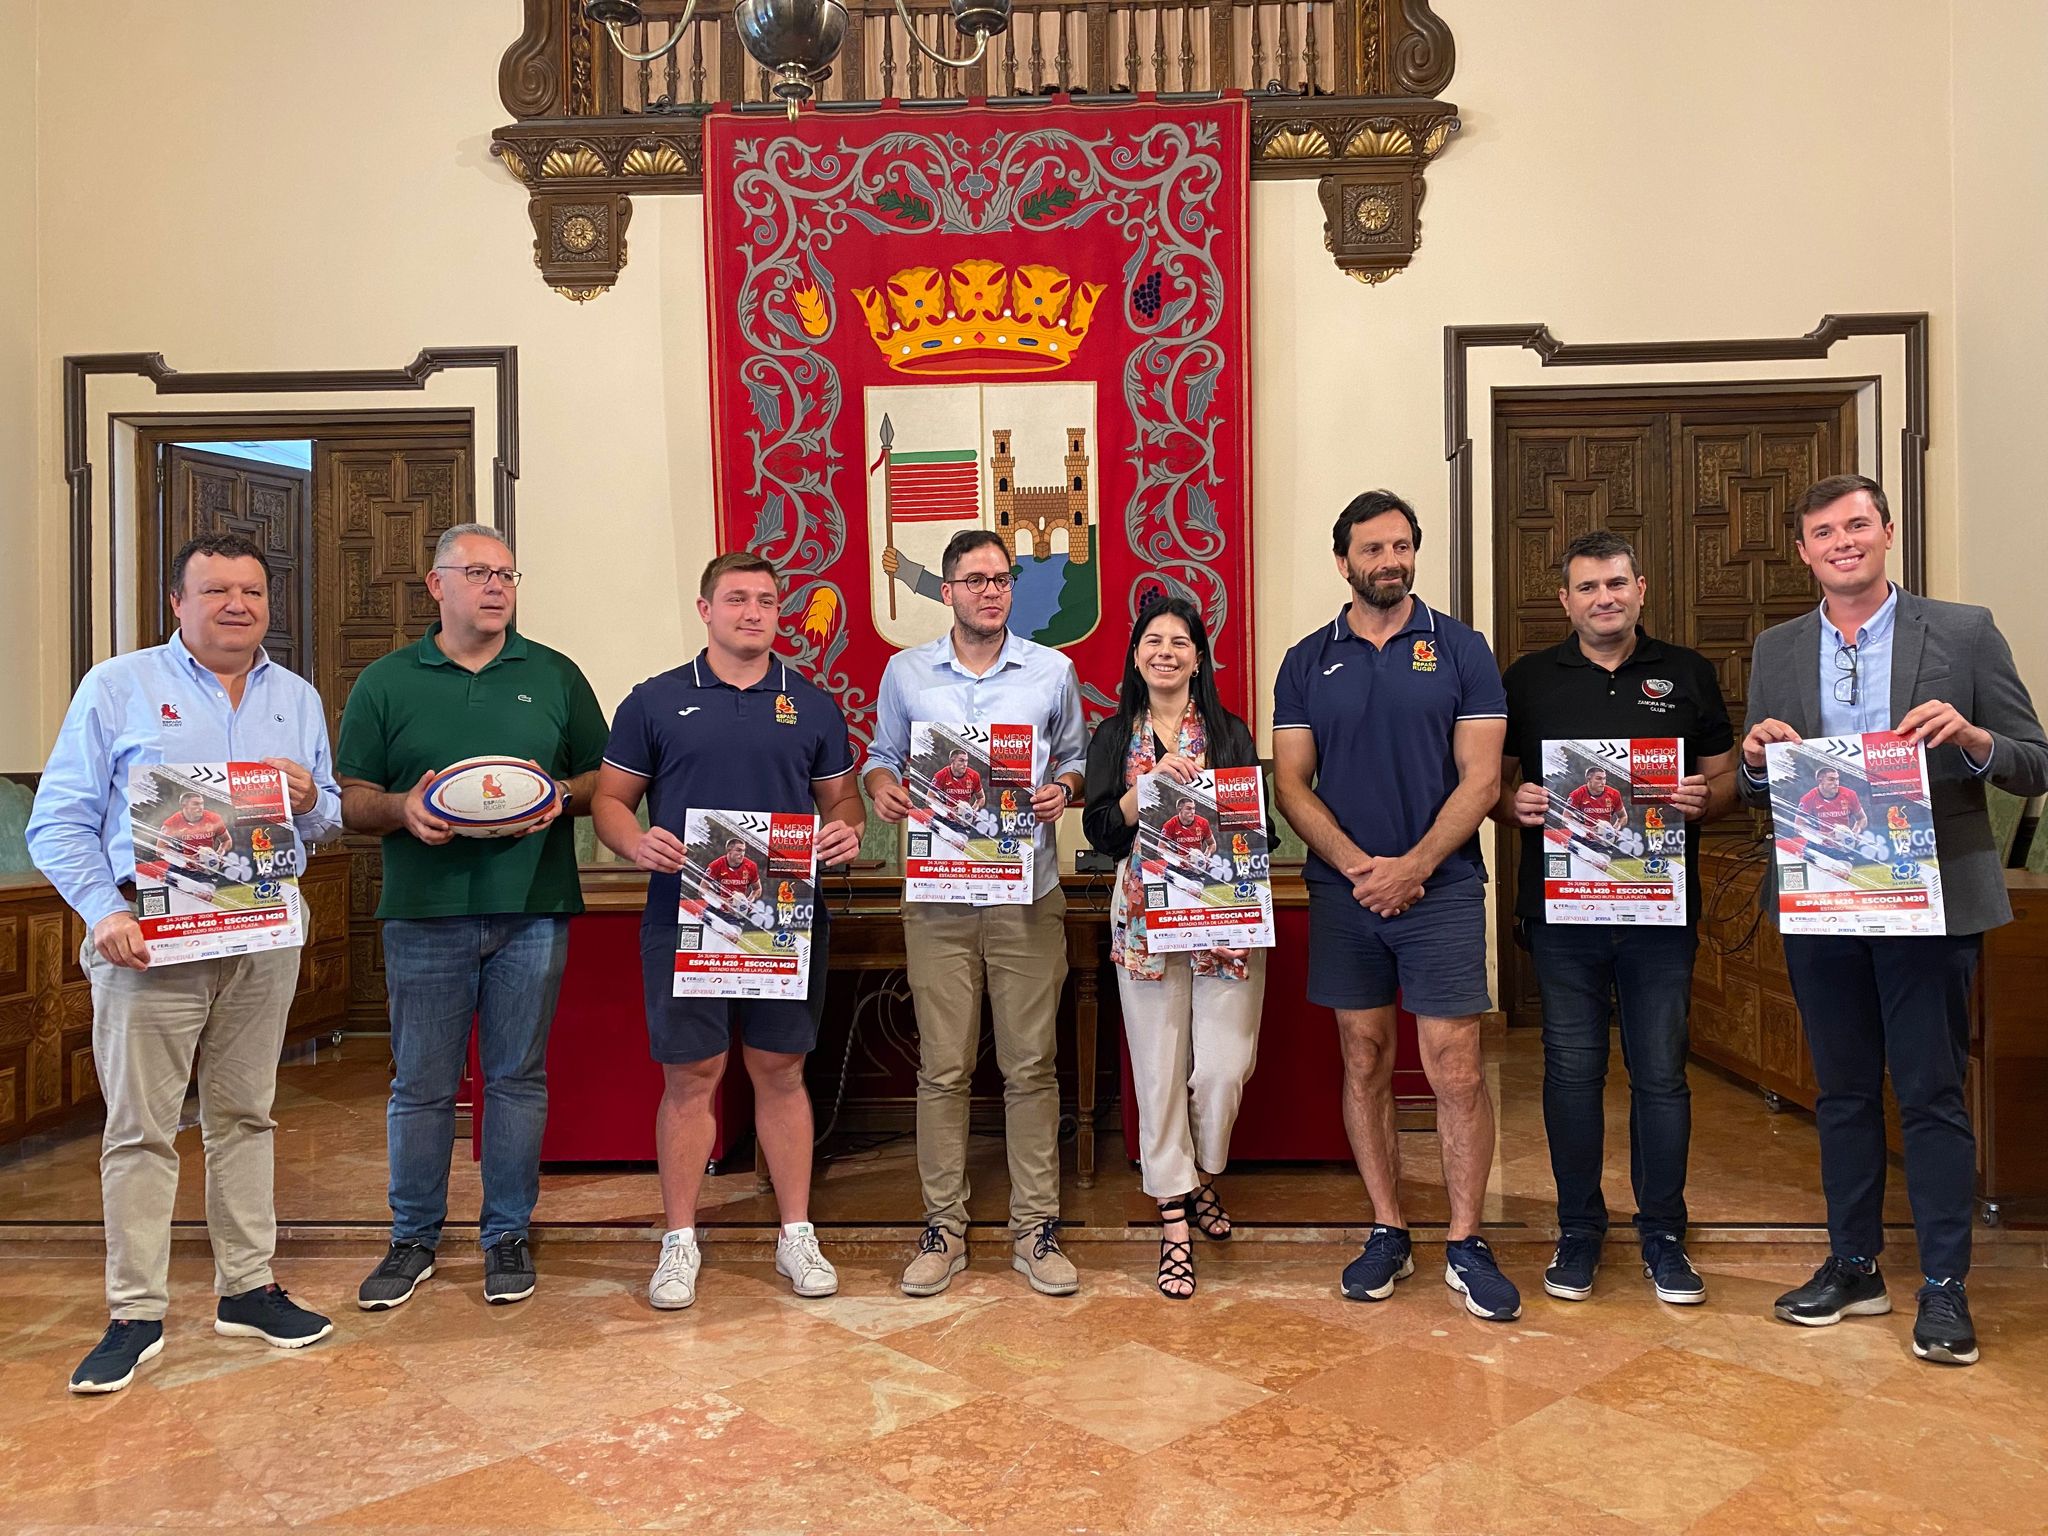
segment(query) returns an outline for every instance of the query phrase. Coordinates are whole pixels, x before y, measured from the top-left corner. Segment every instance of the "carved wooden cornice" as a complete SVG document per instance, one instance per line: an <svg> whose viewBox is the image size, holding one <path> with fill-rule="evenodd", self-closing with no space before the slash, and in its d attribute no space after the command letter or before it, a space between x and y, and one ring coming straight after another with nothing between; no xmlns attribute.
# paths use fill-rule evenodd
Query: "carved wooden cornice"
<svg viewBox="0 0 2048 1536"><path fill-rule="evenodd" d="M1339 268L1365 283L1381 282L1406 267L1419 247L1425 171L1460 129L1456 107L1435 94L1449 84L1456 60L1452 35L1425 0L1339 0L1335 66L1339 85L1357 94L1319 95L1251 92L1250 176L1255 180L1317 179L1325 214L1325 242ZM491 152L528 190L535 263L550 286L581 302L615 284L629 256L625 235L635 195L701 195L703 181L702 112L598 113L599 103L616 100L618 61L602 31L582 20L580 0L526 0L525 29L500 61L499 94L516 119L494 133ZM729 26L729 0L703 0L700 25ZM1117 62L1091 46L1085 63L1091 80ZM1227 29L1231 0L1214 0L1212 22ZM851 11L880 10L887 0L848 0ZM1104 99L1076 90L1077 105ZM825 111L856 110L834 102Z"/></svg>

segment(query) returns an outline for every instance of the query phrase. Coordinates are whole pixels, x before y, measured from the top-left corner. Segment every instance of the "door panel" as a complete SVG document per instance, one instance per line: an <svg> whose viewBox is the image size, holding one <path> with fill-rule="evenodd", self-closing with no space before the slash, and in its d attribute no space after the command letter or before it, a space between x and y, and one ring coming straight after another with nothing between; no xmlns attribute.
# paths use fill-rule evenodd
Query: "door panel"
<svg viewBox="0 0 2048 1536"><path fill-rule="evenodd" d="M335 732L349 691L365 666L423 635L439 615L424 583L437 540L446 527L475 519L470 444L463 438L315 444L315 534L320 548L318 609L321 640L318 685ZM345 840L350 854L351 1029L376 1031L388 1027L382 957L374 914L382 888L379 839L351 836Z"/></svg>
<svg viewBox="0 0 2048 1536"><path fill-rule="evenodd" d="M264 550L270 567L270 629L264 643L272 659L302 675L311 677L311 646L308 632L312 557L310 472L167 444L161 449L162 503L157 560L146 567L150 586L139 606L142 645L163 643L175 626L157 571L168 575L172 556L187 540L200 532L222 530L246 535Z"/></svg>
<svg viewBox="0 0 2048 1536"><path fill-rule="evenodd" d="M1558 558L1568 541L1591 528L1609 528L1634 542L1648 587L1643 619L1648 631L1702 651L1715 663L1738 731L1744 716L1750 648L1758 631L1812 607L1818 593L1793 546L1786 514L1792 500L1815 479L1854 469L1856 461L1854 390L1845 388L1805 391L1711 391L1655 397L1570 390L1501 394L1495 400L1495 642L1502 664L1562 640L1569 630L1558 602ZM1498 839L1502 900L1498 943L1501 1006L1514 1024L1537 1024L1540 1012L1529 956L1512 942L1512 912L1520 839Z"/></svg>

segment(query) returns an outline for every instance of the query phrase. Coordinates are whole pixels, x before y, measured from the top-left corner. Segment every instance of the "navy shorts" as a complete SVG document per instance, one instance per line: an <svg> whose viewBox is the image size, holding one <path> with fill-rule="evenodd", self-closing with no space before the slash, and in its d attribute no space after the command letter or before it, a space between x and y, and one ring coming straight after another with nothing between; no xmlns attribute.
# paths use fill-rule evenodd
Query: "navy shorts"
<svg viewBox="0 0 2048 1536"><path fill-rule="evenodd" d="M761 1051L802 1055L815 1048L824 1006L829 928L820 902L813 931L808 996L804 1000L677 997L673 995L676 930L673 922L641 929L644 999L652 1058L660 1063L683 1064L725 1055L736 1025L747 1045Z"/></svg>
<svg viewBox="0 0 2048 1536"><path fill-rule="evenodd" d="M1309 881L1309 920L1308 1001L1331 1009L1366 1010L1400 1003L1415 1015L1454 1019L1486 1012L1492 1004L1486 981L1485 886L1476 875L1429 889L1415 906L1392 918L1383 918L1360 905L1346 886Z"/></svg>

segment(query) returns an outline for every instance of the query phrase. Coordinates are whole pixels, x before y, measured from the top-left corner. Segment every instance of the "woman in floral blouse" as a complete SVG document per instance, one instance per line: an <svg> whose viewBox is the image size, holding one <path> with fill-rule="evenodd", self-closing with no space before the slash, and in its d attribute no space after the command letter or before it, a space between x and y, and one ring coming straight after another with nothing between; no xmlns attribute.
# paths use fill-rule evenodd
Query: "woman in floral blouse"
<svg viewBox="0 0 2048 1536"><path fill-rule="evenodd" d="M1253 1071L1264 983L1264 951L1226 950L1154 955L1146 945L1142 872L1130 862L1138 823L1137 779L1157 771L1185 783L1204 769L1256 766L1256 747L1246 723L1222 707L1215 686L1208 637L1199 611L1185 599L1169 596L1147 606L1138 617L1126 659L1118 710L1097 726L1087 752L1083 826L1093 847L1120 860L1112 904L1112 958L1115 962L1139 1115L1143 1188L1160 1203L1162 1232L1158 1287L1169 1298L1184 1299L1196 1290L1189 1219L1210 1239L1227 1239L1233 1230L1213 1182L1223 1169L1244 1085Z"/></svg>

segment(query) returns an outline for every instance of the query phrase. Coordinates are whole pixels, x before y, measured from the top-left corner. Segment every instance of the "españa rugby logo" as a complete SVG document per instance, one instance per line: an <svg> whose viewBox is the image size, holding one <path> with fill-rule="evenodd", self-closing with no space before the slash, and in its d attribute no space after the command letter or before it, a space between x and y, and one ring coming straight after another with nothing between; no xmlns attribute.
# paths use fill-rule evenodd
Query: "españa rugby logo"
<svg viewBox="0 0 2048 1536"><path fill-rule="evenodd" d="M1418 639L1413 643L1412 662L1412 669L1419 672L1433 672L1437 667L1437 657L1433 642L1426 639Z"/></svg>

